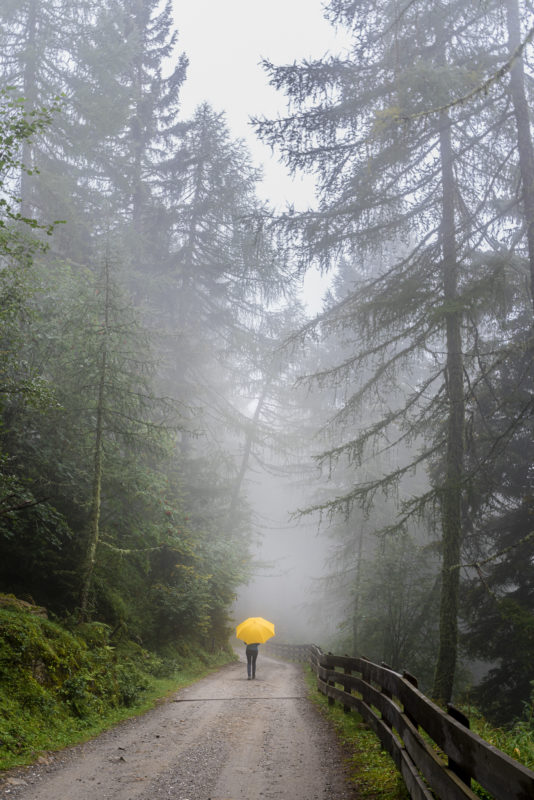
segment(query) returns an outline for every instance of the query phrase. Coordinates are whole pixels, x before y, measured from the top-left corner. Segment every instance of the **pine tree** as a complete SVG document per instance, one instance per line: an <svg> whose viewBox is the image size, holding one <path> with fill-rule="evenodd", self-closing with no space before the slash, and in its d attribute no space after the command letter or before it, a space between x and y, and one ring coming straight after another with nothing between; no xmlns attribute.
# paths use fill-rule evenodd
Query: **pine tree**
<svg viewBox="0 0 534 800"><path fill-rule="evenodd" d="M530 116L523 59L523 54L517 54L522 44L520 10L518 0L505 0L509 53L513 60L510 69L510 90L516 123L516 133L519 156L519 169L521 178L522 200L522 211L525 223L528 255L530 270L530 282L532 301L534 305L534 149L532 139Z"/></svg>
<svg viewBox="0 0 534 800"><path fill-rule="evenodd" d="M25 169L19 158L25 144L35 139L50 124L53 108L29 109L23 99L17 96L14 89L2 89L0 93L0 188L2 195L0 207L0 412L6 420L12 407L45 407L52 401L49 387L22 357L24 332L23 323L30 315L31 298L34 292L32 267L35 256L43 251L44 245L31 233L43 227L51 234L53 225L39 226L37 220L23 216L18 208L18 198L13 193L13 178ZM37 502L31 492L24 485L12 464L9 453L3 443L0 449L0 515L7 519L16 512L32 506ZM0 430L4 441L9 424L4 423Z"/></svg>
<svg viewBox="0 0 534 800"><path fill-rule="evenodd" d="M222 432L241 428L243 417L236 406L240 374L254 374L260 337L258 333L268 315L267 306L281 291L285 275L285 253L276 253L271 240L258 231L255 220L261 210L255 192L259 175L242 143L231 139L223 116L205 105L200 107L190 121L182 125L182 145L167 165L165 201L169 209L170 233L167 258L160 266L161 273L152 285L151 303L161 309L160 323L168 336L169 366L167 380L181 401L192 409L196 418L191 425L208 432L210 442L216 442ZM206 409L200 419L197 409Z"/></svg>
<svg viewBox="0 0 534 800"><path fill-rule="evenodd" d="M16 88L24 99L30 112L51 103L53 99L69 90L70 73L68 43L71 39L76 42L76 18L72 3L67 0L55 0L44 5L37 0L24 0L20 4L7 1L0 11L2 25L0 29L1 52L0 69L4 83ZM47 214L57 210L50 207L49 196L46 200L43 192L38 198L34 171L40 168L45 172L54 151L60 151L66 162L68 120L65 115L59 115L38 142L23 144L21 161L25 168L20 173L21 213L26 216L31 215L43 218L46 209Z"/></svg>
<svg viewBox="0 0 534 800"><path fill-rule="evenodd" d="M303 214L288 214L280 221L289 237L299 235L305 262L316 260L326 269L343 254L363 266L354 292L320 321L325 327L354 328L361 345L351 356L328 373L333 381L369 368L372 374L347 400L335 419L349 430L373 396L389 390L381 420L370 426L359 423L360 430L323 456L325 461L361 462L378 440L425 442L423 450L389 472L323 504L323 509L346 511L357 501L369 506L377 492L394 489L409 471L447 451L439 485L404 506L398 525L439 503L443 559L440 640L434 694L442 700L451 699L456 659L459 557L462 533L461 502L468 479L463 463L465 391L463 355L477 329L466 325L490 293L504 264L486 261L486 268L477 274L468 268L492 228L492 203L502 185L495 177L482 206L473 189L487 179L488 165L478 171L488 152L500 156L504 144L495 129L487 96L474 91L494 63L494 52L475 35L479 18L465 4L373 3L336 0L327 7L332 20L353 30L354 44L348 56L282 67L266 63L272 85L285 91L291 104L286 118L257 122L258 131L269 144L280 148L291 169L318 170L319 207ZM394 390L399 375L410 381L420 362L429 370L407 398ZM455 98L472 95L470 105L455 105ZM437 429L436 420L448 418L448 430ZM467 31L460 48L458 30ZM497 176L499 164L491 162ZM476 370L475 361L466 366Z"/></svg>

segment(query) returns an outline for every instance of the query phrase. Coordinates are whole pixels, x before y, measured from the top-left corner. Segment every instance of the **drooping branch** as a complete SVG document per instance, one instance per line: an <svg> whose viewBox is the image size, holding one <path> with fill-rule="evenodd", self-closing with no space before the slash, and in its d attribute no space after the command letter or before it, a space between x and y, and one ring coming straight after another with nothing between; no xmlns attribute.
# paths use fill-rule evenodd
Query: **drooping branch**
<svg viewBox="0 0 534 800"><path fill-rule="evenodd" d="M450 571L471 568L479 570L483 566L503 557L516 549L520 546L534 540L534 531L532 531L514 543L513 544L482 560L477 560L473 562L465 563L458 563L450 567Z"/></svg>
<svg viewBox="0 0 534 800"><path fill-rule="evenodd" d="M493 73L483 82L464 95L443 105L438 106L410 115L399 115L398 120L404 122L408 122L441 114L459 106L463 106L479 94L487 94L492 86L497 83L506 75L512 71L514 67L522 57L524 51L527 46L534 38L534 24L529 30L526 36L515 48L509 59L497 70Z"/></svg>

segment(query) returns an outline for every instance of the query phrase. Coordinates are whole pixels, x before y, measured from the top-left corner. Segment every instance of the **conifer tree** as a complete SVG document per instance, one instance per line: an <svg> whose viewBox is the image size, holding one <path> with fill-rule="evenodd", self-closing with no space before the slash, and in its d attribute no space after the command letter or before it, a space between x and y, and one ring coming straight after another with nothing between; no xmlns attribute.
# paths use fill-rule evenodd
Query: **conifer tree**
<svg viewBox="0 0 534 800"><path fill-rule="evenodd" d="M502 352L499 367L486 376L472 411L471 432L467 454L470 463L478 466L469 499L470 517L463 560L464 571L472 578L465 589L465 606L463 614L464 644L469 655L486 662L489 669L472 695L485 713L497 724L508 723L519 717L531 694L532 630L534 595L532 512L532 358L528 339L531 326L531 297L523 288L530 268L526 259L518 270L517 295L509 305L513 310L508 319L508 342L504 345L491 337L484 345Z"/></svg>
<svg viewBox="0 0 534 800"><path fill-rule="evenodd" d="M72 47L76 48L76 42L82 41L86 32L86 16L87 4L76 4L69 0L53 0L49 3L43 3L38 0L24 0L20 3L8 0L0 10L0 72L4 85L14 86L26 102L29 112L51 104L57 96L72 97L73 57ZM21 163L26 167L19 172L21 212L24 216L34 216L40 220L50 218L63 219L67 204L53 185L53 174L59 181L61 173L58 163L62 163L64 175L72 168L76 146L72 134L72 106L67 114L57 115L43 136L36 142L24 142L21 151ZM72 175L69 190L73 189Z"/></svg>
<svg viewBox="0 0 534 800"><path fill-rule="evenodd" d="M531 692L529 664L532 657L529 646L533 606L532 583L531 478L530 459L532 419L532 405L529 398L533 371L532 352L532 312L534 276L534 196L532 192L534 165L528 79L525 68L528 44L532 37L527 5L514 0L506 0L505 4L492 4L493 17L501 25L509 59L509 69L505 79L513 112L513 123L506 132L512 147L517 148L518 158L509 182L509 224L512 231L513 271L503 290L500 336L486 328L477 349L479 357L487 360L486 352L497 352L496 367L489 370L472 411L473 429L468 455L479 466L471 497L472 522L468 532L467 570L473 575L467 593L466 625L468 632L466 646L470 654L486 660L492 665L476 691L477 700L496 723L508 722L519 715ZM508 690L504 693L495 689L503 686ZM484 462L481 453L489 453Z"/></svg>
<svg viewBox="0 0 534 800"><path fill-rule="evenodd" d="M519 168L521 179L522 212L525 223L527 247L527 253L530 270L530 288L533 305L534 305L534 153L529 106L526 87L523 54L519 52L522 42L520 6L518 0L505 0L509 55L513 59L510 70L510 92L512 100L516 125L516 136L519 155Z"/></svg>
<svg viewBox="0 0 534 800"><path fill-rule="evenodd" d="M159 269L150 248L157 246L158 237L162 234L166 242L166 230L161 226L167 224L164 212L166 162L180 145L179 98L180 90L186 75L187 59L185 55L176 52L178 35L173 28L171 0L167 0L163 6L156 0L111 0L106 25L112 24L124 46L126 58L122 64L116 64L116 78L126 91L127 103L121 129L106 149L107 164L102 166L110 183L112 204L123 216L129 241L131 260L135 266L145 272ZM100 42L100 52L106 43Z"/></svg>
<svg viewBox="0 0 534 800"><path fill-rule="evenodd" d="M324 453L324 461L362 462L377 443L424 442L423 449L393 470L321 505L324 510L346 511L359 501L369 508L376 494L397 486L410 469L436 459L445 447L447 452L439 481L425 495L405 504L397 522L400 527L413 515L439 503L443 562L440 638L434 693L441 700L451 699L456 659L459 555L462 535L461 502L468 479L464 466L464 354L477 329L466 324L487 300L503 263L489 263L475 274L469 267L492 228L492 202L501 185L497 176L483 206L473 189L484 182L477 168L489 151L500 156L502 145L486 95L474 93L470 105L454 105L455 98L471 94L494 62L494 54L474 33L478 16L462 3L437 4L385 2L375 3L335 0L327 7L331 19L353 31L353 45L347 56L281 67L265 63L273 85L287 93L291 109L283 119L256 121L260 135L280 151L291 168L318 171L319 207L300 214L286 214L280 221L289 237L298 236L305 262L317 261L326 269L343 254L363 266L353 293L319 321L327 328L354 329L361 345L343 362L320 375L321 380L339 380L369 368L371 376L348 397L335 419L349 434L340 445ZM383 417L369 427L359 417L367 402L387 388L391 394L382 404ZM420 362L429 370L407 398L394 389L400 374L411 382ZM436 419L447 418L447 430L437 429ZM471 32L458 48L459 30ZM478 127L470 129L475 115ZM351 436L355 420L359 429Z"/></svg>
<svg viewBox="0 0 534 800"><path fill-rule="evenodd" d="M0 414L9 419L10 409L19 406L46 407L51 400L49 388L40 375L21 357L24 335L23 321L30 315L29 306L34 291L32 266L36 254L42 253L44 246L32 233L44 228L51 234L53 225L40 226L36 219L24 216L19 209L18 196L13 193L17 175L26 171L20 159L25 144L32 141L50 124L53 109L43 107L31 109L12 88L0 90L0 190L2 194L0 207ZM9 435L9 424L0 427L3 443L0 447L0 460L2 467L0 482L0 514L5 517L17 510L34 505L36 501L11 464L10 454L5 448L5 440Z"/></svg>
<svg viewBox="0 0 534 800"><path fill-rule="evenodd" d="M284 253L276 251L270 238L257 229L255 220L262 211L255 192L259 177L242 142L232 140L223 115L204 105L199 107L190 121L183 123L181 145L166 166L165 182L169 229L168 252L160 267L160 275L152 284L151 303L161 309L160 324L167 338L169 355L167 381L174 386L180 400L192 410L198 430L209 431L209 442L223 441L226 434L240 429L244 420L238 408L240 375L254 374L259 362L270 357L261 354L261 331L268 316L268 304L279 294L289 273L286 267Z"/></svg>

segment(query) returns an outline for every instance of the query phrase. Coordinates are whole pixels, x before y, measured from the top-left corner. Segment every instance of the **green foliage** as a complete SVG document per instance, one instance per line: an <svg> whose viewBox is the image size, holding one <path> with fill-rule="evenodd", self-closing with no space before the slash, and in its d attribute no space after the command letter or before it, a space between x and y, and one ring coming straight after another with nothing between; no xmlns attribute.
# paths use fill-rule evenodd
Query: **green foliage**
<svg viewBox="0 0 534 800"><path fill-rule="evenodd" d="M376 735L368 728L359 715L353 712L346 714L338 704L330 706L326 697L317 691L315 675L309 669L306 674L311 698L321 712L333 725L341 742L348 753L348 762L351 780L358 792L358 797L374 800L409 800L409 795L401 776L389 754L383 750L380 742Z"/></svg>
<svg viewBox="0 0 534 800"><path fill-rule="evenodd" d="M24 216L16 210L19 200L13 195L16 173L26 169L19 159L22 145L50 125L53 109L28 110L24 100L15 93L13 87L0 89L0 340L0 409L6 400L15 396L22 401L40 406L48 404L51 399L50 390L42 376L32 369L27 360L21 357L20 349L23 336L21 326L29 315L29 299L33 293L33 276L30 269L36 252L43 249L38 240L30 238L28 229L41 227L35 219ZM53 225L45 226L48 233L52 231Z"/></svg>
<svg viewBox="0 0 534 800"><path fill-rule="evenodd" d="M532 386L532 352L530 342L531 311L529 302L517 292L513 303L515 313L509 317L505 331L507 341L504 345L488 335L488 342L478 344L480 350L494 348L498 355L497 367L487 374L472 410L472 427L468 439L468 460L474 475L470 486L466 546L472 579L464 590L465 632L463 642L467 654L487 662L488 671L474 691L473 700L493 723L510 725L521 716L524 703L529 699L534 655L534 544L532 538L533 501L531 488L533 458L531 402ZM510 279L509 294L518 288Z"/></svg>
<svg viewBox="0 0 534 800"><path fill-rule="evenodd" d="M0 182L7 205L0 209L3 219L0 280L0 589L31 597L60 617L77 614L81 565L93 530L96 547L88 601L89 616L111 626L117 642L134 637L144 644L169 646L177 640L219 648L227 641L229 608L247 567L249 518L239 502L227 524L234 469L227 442L249 423L235 403L237 370L251 374L250 362L260 363L254 329L266 312L261 302L280 291L283 260L249 222L260 206L254 194L258 176L242 144L231 140L222 116L203 106L190 122L178 121L179 95L188 60L177 51L170 0L82 5L69 0L7 2L0 9L0 69L5 83L18 87L1 95L0 137L3 141ZM81 715L93 712L92 668L65 683L63 700ZM48 250L19 233L30 225L38 241L48 214L68 220L54 231ZM133 698L144 680L131 669L128 678L117 673L117 697ZM65 113L57 114L57 95L61 95ZM102 435L95 446L98 418Z"/></svg>
<svg viewBox="0 0 534 800"><path fill-rule="evenodd" d="M422 686L430 687L433 675L432 670L437 638L436 614L438 598L437 559L431 548L418 546L409 536L397 534L386 538L378 544L374 559L362 564L362 580L360 601L358 605L359 617L357 651L378 663L384 662L397 671L407 670L418 677Z"/></svg>
<svg viewBox="0 0 534 800"><path fill-rule="evenodd" d="M504 727L498 727L490 722L478 709L470 704L459 706L469 719L471 729L487 742L508 755L512 758L530 769L534 769L534 739L533 735L534 729L534 681L531 685L533 690L530 701L525 703L522 718L512 725Z"/></svg>
<svg viewBox="0 0 534 800"><path fill-rule="evenodd" d="M30 140L50 126L54 113L60 110L59 98L55 98L54 104L49 107L28 108L25 100L13 86L0 89L0 246L2 254L7 252L14 256L17 252L16 243L20 243L18 239L12 240L6 229L9 222L21 222L33 228L43 228L49 235L53 231L54 224L41 225L34 219L21 214L16 208L18 201L11 188L10 180L17 171L30 169L20 159L20 150L22 143Z"/></svg>
<svg viewBox="0 0 534 800"><path fill-rule="evenodd" d="M101 713L106 706L116 707L131 704L146 688L146 684L139 680L139 668L134 657L119 664L114 649L109 643L109 632L103 637L101 625L97 636L90 630L69 633L56 624L31 614L20 614L4 609L0 614L0 628L2 681L22 707L41 715L51 705L66 706L71 714L82 719ZM89 645L83 634L88 634Z"/></svg>
<svg viewBox="0 0 534 800"><path fill-rule="evenodd" d="M229 651L220 651L216 655L204 653L199 647L169 650L162 656L149 652L132 641L122 640L117 644L112 639L109 627L97 622L74 627L70 630L41 616L44 610L10 596L0 596L0 769L34 760L40 750L56 749L87 737L123 718L144 709L158 697L189 682L215 665L232 660Z"/></svg>

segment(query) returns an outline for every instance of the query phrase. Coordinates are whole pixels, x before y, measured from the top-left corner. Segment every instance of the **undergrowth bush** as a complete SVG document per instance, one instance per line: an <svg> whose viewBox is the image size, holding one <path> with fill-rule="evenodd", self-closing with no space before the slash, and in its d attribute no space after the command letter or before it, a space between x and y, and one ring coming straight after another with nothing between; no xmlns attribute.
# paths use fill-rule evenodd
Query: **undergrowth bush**
<svg viewBox="0 0 534 800"><path fill-rule="evenodd" d="M479 711L471 706L463 706L462 709L470 720L471 729L486 741L530 769L534 771L534 720L533 713L534 695L531 703L525 705L523 718L506 728L497 727L487 721Z"/></svg>
<svg viewBox="0 0 534 800"><path fill-rule="evenodd" d="M15 606L5 606L0 608L0 769L31 762L43 750L57 749L99 732L114 723L153 703L155 699L207 672L210 667L232 660L228 652L212 655L184 647L173 652L169 649L161 656L147 651L134 642L123 640L112 644L108 626L98 623L92 623L66 629L59 624ZM184 663L186 668L176 672Z"/></svg>

